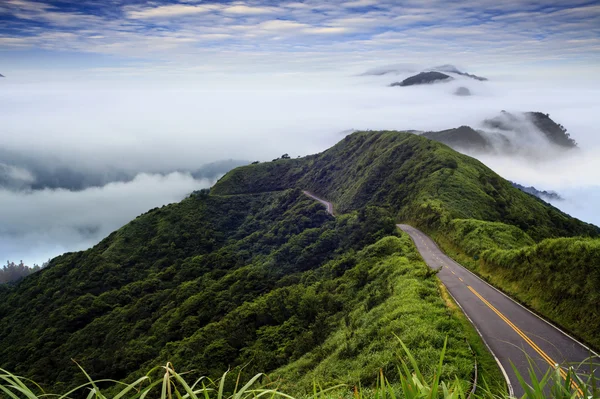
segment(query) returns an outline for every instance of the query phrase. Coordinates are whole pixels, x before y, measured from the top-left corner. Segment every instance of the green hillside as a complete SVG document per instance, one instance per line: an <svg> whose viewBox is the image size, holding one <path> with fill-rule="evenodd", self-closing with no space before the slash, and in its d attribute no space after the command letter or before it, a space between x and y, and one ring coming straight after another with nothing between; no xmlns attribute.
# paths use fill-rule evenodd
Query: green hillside
<svg viewBox="0 0 600 399"><path fill-rule="evenodd" d="M446 251L462 263L537 311L595 346L600 348L600 319L592 315L598 315L597 300L600 294L600 284L586 283L578 290L579 284L562 287L560 282L579 279L584 271L594 277L598 272L598 262L582 263L586 256L575 259L570 246L555 245L553 254L525 263L511 252L502 256L502 266L496 267L500 256L481 258L485 250L514 250L530 246L543 240L564 237L593 237L579 247L596 248L600 242L600 228L573 218L540 199L515 188L507 181L475 159L461 154L440 143L408 133L390 132L359 132L348 136L334 147L324 153L297 160L283 160L232 170L212 190L217 193L258 192L291 187L306 188L333 202L339 212L345 212L369 205L379 206L389 211L397 221L409 222L433 235ZM557 307L559 300L564 304Z"/></svg>
<svg viewBox="0 0 600 399"><path fill-rule="evenodd" d="M219 376L230 367L243 367L243 374L266 372L294 393L308 392L314 380L323 383L373 384L379 369L390 370L396 362L397 335L408 344L425 372L432 375L446 336L449 340L444 378L470 380L473 369L472 346L489 381L499 381L494 361L486 354L477 335L456 309L449 307L435 277L422 262L409 238L395 230L395 223L404 219L430 231L454 237L455 246L479 253L500 239L503 250L514 250L550 238L562 236L598 236L598 228L572 218L532 196L525 194L477 161L422 137L400 132L358 132L321 154L241 167L230 172L209 191L198 191L182 202L152 210L119 229L90 250L55 257L46 268L12 287L0 287L0 366L60 390L86 380L70 359L75 359L95 378L130 379L158 364L170 361L180 370L194 370L198 375ZM302 194L304 188L333 201L340 216L329 216L322 205ZM470 232L477 227L493 233L476 242Z"/></svg>
<svg viewBox="0 0 600 399"><path fill-rule="evenodd" d="M248 376L260 371L280 378L293 393L310 391L314 379L322 382L373 383L379 369L393 370L399 345L393 336L394 332L412 347L424 370L432 374L446 335L450 349L444 376L469 381L473 371L473 357L465 338L486 357L479 340L458 315L449 310L439 294L437 280L421 261L407 236L398 238L393 219L381 208L369 207L333 219L320 204L303 195L299 189L253 195L220 196L199 192L180 203L153 210L129 223L88 251L66 254L53 260L47 268L0 294L0 366L60 390L86 381L71 359L77 360L93 377L122 379L171 360L179 370L196 370L199 375L219 376L230 367L243 366ZM490 361L489 372L493 379L495 365Z"/></svg>
<svg viewBox="0 0 600 399"><path fill-rule="evenodd" d="M396 219L414 221L421 227L438 228L444 227L453 219L474 219L499 222L517 226L535 240L551 237L600 234L598 227L578 221L546 203L513 187L510 183L473 158L461 154L442 144L409 133L391 132L359 132L350 135L330 149L320 154L296 160L282 160L235 169L222 178L211 191L216 194L260 193L294 187L310 190L331 201L341 213L372 205L387 208Z"/></svg>

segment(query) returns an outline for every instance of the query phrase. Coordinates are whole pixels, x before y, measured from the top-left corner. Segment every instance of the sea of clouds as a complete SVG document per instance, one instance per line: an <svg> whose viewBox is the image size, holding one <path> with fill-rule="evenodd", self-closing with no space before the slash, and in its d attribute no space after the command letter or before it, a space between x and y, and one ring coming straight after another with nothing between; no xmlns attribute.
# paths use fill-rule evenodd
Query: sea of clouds
<svg viewBox="0 0 600 399"><path fill-rule="evenodd" d="M600 211L595 206L600 201L600 137L597 133L596 119L600 112L600 83L587 80L567 80L534 75L491 75L486 83L459 77L451 82L421 86L390 88L389 84L409 76L411 71L400 68L399 72L377 76L354 73L313 73L182 76L168 80L141 78L116 80L36 81L3 79L0 83L0 181L0 256L7 260L40 263L63 252L87 248L133 218L151 208L180 200L193 190L210 186L215 179L195 179L188 172L214 160L235 159L267 161L286 153L293 157L320 152L342 139L349 129L441 130L465 125L481 128L483 119L496 116L500 111L542 111L566 127L581 148L566 155L540 150L540 144L523 142L524 150L516 157L486 155L478 157L502 176L524 185L558 192L564 199L553 204L581 220L600 225ZM77 173L96 183L73 187L58 181L48 187L33 188L38 177L32 170L67 170L70 177ZM460 86L467 86L474 95L462 98L452 94ZM485 71L467 71L486 76Z"/></svg>

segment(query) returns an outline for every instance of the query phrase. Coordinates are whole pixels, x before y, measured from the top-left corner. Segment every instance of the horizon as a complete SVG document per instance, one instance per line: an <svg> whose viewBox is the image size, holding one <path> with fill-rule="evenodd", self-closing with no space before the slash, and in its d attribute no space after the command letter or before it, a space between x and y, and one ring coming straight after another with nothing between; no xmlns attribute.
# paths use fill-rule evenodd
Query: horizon
<svg viewBox="0 0 600 399"><path fill-rule="evenodd" d="M185 174L205 164L226 159L269 161L287 152L293 157L321 152L341 140L341 132L352 130L443 130L465 125L480 129L483 119L495 116L501 109L516 112L541 111L566 127L582 149L580 156L550 157L543 150L531 160L477 156L500 175L521 185L559 192L566 200L552 204L580 219L600 225L600 213L594 209L595 198L600 199L600 183L596 176L600 139L593 129L595 116L600 112L600 6L590 1L562 2L402 2L365 0L328 2L216 1L129 1L6 0L0 4L0 107L4 133L0 138L0 178L13 183L0 188L0 195L11 208L0 213L0 253L12 261L41 262L64 251L85 249L149 208L180 200L185 194L213 183ZM430 68L447 64L490 80L484 83L457 76L452 82L412 88L388 88L389 84ZM474 94L458 99L452 92L463 84ZM380 77L364 73L384 69L396 71ZM49 179L54 179L50 187L31 191L32 184L42 185Z"/></svg>
<svg viewBox="0 0 600 399"><path fill-rule="evenodd" d="M317 1L229 1L163 0L150 2L139 0L115 0L108 3L91 0L74 1L56 0L5 0L0 6L0 72L8 78L21 80L36 79L30 75L36 73L49 80L69 77L127 79L134 77L167 77L177 75L192 77L203 74L270 73L301 73L341 71L357 73L370 68L399 63L433 66L448 63L466 66L482 74L502 74L509 68L525 73L549 74L555 76L572 69L592 78L600 69L600 5L592 1L516 1L512 2L476 1L444 2L440 0L414 1L338 0L324 3Z"/></svg>

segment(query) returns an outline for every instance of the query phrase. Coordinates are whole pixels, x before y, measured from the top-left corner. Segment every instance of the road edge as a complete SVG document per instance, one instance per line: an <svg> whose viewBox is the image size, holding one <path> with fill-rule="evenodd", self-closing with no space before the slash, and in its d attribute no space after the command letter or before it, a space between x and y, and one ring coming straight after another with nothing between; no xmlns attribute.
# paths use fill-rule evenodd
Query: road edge
<svg viewBox="0 0 600 399"><path fill-rule="evenodd" d="M453 257L447 254L440 246L433 237L430 237L433 242L439 250L451 259L462 267L469 273L475 277L479 279L491 288L516 304L539 319L555 329L567 337L587 350L593 355L600 358L600 354L599 354L587 345L576 338L552 322L541 315L530 309L504 292L500 289L491 284L485 279L481 276L471 270L467 267L463 266Z"/></svg>

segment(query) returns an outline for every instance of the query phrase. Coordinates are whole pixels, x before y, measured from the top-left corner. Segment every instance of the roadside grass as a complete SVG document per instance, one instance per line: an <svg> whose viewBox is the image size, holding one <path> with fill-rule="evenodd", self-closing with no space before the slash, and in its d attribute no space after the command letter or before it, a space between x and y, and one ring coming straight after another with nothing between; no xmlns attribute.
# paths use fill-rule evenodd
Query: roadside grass
<svg viewBox="0 0 600 399"><path fill-rule="evenodd" d="M442 378L460 378L465 385L469 384L473 376L474 356L469 346L477 346L476 333L472 326L460 317L460 310L450 308L439 293L439 281L421 259L408 235L403 233L398 237L387 237L357 253L355 257L356 265L349 273L364 275L364 281L368 281L361 291L367 294L355 298L360 304L342 318L320 347L268 374L279 379L282 388L289 392L304 395L312 391L314 382L324 388L339 384L355 385L360 382L369 386L380 378L380 369L393 385L399 381L395 372L398 355L402 350L400 343L392 338L395 334L412 349L412 354L420 364L422 373L428 378L435 375L437 360L447 338L447 349ZM488 374L501 375L494 362ZM330 266L335 269L339 268L334 261ZM341 284L335 290L345 289Z"/></svg>
<svg viewBox="0 0 600 399"><path fill-rule="evenodd" d="M98 399L241 399L275 398L296 399L281 389L278 381L272 381L265 375L260 373L247 380L240 380L240 374L236 376L226 371L220 379L212 380L206 377L192 379L188 373L178 373L170 362L163 366L154 368L131 384L112 380L94 380L81 368L88 382L77 387L63 394L46 392L33 381L0 369L0 398L21 399L36 399L49 398L68 399L75 398ZM369 388L339 384L325 389L314 382L312 392L296 398L301 399L398 399L402 398L411 399L429 398L458 399L476 398L487 399L510 399L506 393L498 394L491 391L485 384L471 396L469 386L457 378L442 379L447 343L445 339L433 376L427 377L421 372L418 361L404 343L396 337L402 348L397 365L398 382L392 384L380 368L375 384ZM530 383L516 370L519 382L525 392L521 399L573 399L580 398L595 399L600 398L600 390L593 374L588 378L584 378L574 373L572 368L568 368L563 379L560 367L548 370L542 377L538 377L531 362L529 374ZM117 389L112 388L110 396L102 387L108 383L113 384ZM233 385L234 389L229 390L225 387Z"/></svg>
<svg viewBox="0 0 600 399"><path fill-rule="evenodd" d="M480 387L486 387L487 391L495 395L507 395L507 390L506 383L502 373L499 368L494 357L475 328L451 296L444 285L440 281L439 286L440 293L450 311L454 316L462 324L462 328L465 332L467 341L476 358L478 375L477 382Z"/></svg>
<svg viewBox="0 0 600 399"><path fill-rule="evenodd" d="M491 233L476 235L462 235L454 231L427 231L446 254L513 298L559 326L597 350L600 349L600 278L600 239L579 237L546 239L536 244L528 244L529 239L525 235L515 242L510 242L504 239L502 233L510 229L503 229L498 235ZM479 246L479 241L486 241L485 246Z"/></svg>

